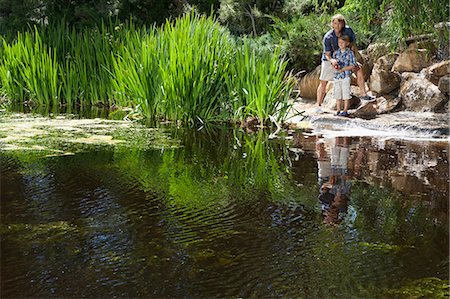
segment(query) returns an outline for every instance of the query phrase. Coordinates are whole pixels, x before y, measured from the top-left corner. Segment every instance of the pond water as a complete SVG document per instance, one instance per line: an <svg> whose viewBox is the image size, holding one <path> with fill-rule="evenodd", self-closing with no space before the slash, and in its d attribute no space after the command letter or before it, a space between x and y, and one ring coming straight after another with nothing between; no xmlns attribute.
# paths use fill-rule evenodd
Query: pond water
<svg viewBox="0 0 450 299"><path fill-rule="evenodd" d="M1 155L1 297L80 297L215 298L219 297L288 298L448 297L449 229L448 206L449 186L448 139L407 139L340 135L297 130L271 140L266 132L246 133L239 129L219 128L204 128L200 131L168 127L148 130L126 129L132 136L115 134L113 140L122 136L126 142L97 144L84 135L77 142L51 139L33 136L39 147L28 142L29 149L14 148L3 141ZM4 121L0 140L6 140L13 129L7 128ZM74 131L59 124L57 132Z"/></svg>

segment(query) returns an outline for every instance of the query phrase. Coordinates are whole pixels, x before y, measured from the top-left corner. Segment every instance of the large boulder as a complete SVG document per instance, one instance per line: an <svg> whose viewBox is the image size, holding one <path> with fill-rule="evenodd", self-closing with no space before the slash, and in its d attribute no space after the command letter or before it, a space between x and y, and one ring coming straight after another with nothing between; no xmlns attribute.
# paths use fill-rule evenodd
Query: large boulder
<svg viewBox="0 0 450 299"><path fill-rule="evenodd" d="M444 76L450 74L450 60L446 60L432 65L429 67L423 70L427 79L436 85L438 85L439 79Z"/></svg>
<svg viewBox="0 0 450 299"><path fill-rule="evenodd" d="M386 55L386 54L390 52L389 47L390 49L390 45L386 43L373 43L368 46L365 52L367 56L369 61L373 64L381 57Z"/></svg>
<svg viewBox="0 0 450 299"><path fill-rule="evenodd" d="M384 114L388 113L392 111L400 105L401 99L397 97L397 98L388 95L382 96L377 98L376 101L365 103L358 107L356 111L352 114L356 117L364 118L369 119L367 118L372 118L379 114Z"/></svg>
<svg viewBox="0 0 450 299"><path fill-rule="evenodd" d="M423 68L428 67L431 63L431 55L427 49L419 48L417 44L411 44L406 51L402 52L397 59L394 64L391 71L396 72L420 72Z"/></svg>
<svg viewBox="0 0 450 299"><path fill-rule="evenodd" d="M399 74L395 72L390 72L399 54L389 54L379 58L375 64L370 78L370 90L380 95L387 94L392 91L400 87L401 78Z"/></svg>
<svg viewBox="0 0 450 299"><path fill-rule="evenodd" d="M398 107L401 102L401 98L388 95L383 96L379 97L376 99L376 103L377 113L380 114L384 114L389 113L393 111Z"/></svg>
<svg viewBox="0 0 450 299"><path fill-rule="evenodd" d="M448 98L444 96L437 86L426 79L422 74L408 73L402 74L403 80L401 84L399 95L401 98L406 110L413 111L422 112L426 111L441 112L448 102Z"/></svg>
<svg viewBox="0 0 450 299"><path fill-rule="evenodd" d="M298 84L298 88L300 91L300 96L305 99L312 99L316 100L317 90L318 87L320 82L320 78L319 80L321 67L320 64L315 70L307 74L303 77L302 78Z"/></svg>
<svg viewBox="0 0 450 299"><path fill-rule="evenodd" d="M376 104L376 102L369 102L371 103L366 103L358 107L355 112L352 113L353 116L356 117L367 119L369 119L373 118L378 114Z"/></svg>

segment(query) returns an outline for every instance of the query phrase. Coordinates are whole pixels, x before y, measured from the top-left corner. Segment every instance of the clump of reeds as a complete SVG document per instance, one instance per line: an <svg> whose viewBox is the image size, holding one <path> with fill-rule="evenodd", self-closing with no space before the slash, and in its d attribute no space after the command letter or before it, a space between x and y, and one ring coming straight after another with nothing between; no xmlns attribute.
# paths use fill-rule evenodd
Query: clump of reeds
<svg viewBox="0 0 450 299"><path fill-rule="evenodd" d="M147 118L178 120L185 122L206 122L218 120L237 120L256 115L262 122L275 115L281 120L285 115L288 97L294 85L284 78L286 63L278 50L262 53L255 51L247 41L239 42L212 18L190 14L183 17L167 22L160 28L137 27L131 22L122 24L112 21L92 29L77 31L63 23L36 28L20 35L12 42L3 39L0 51L0 87L3 94L13 102L21 104L25 101L32 101L37 105L77 107L96 105L109 106L113 105L138 107Z"/></svg>

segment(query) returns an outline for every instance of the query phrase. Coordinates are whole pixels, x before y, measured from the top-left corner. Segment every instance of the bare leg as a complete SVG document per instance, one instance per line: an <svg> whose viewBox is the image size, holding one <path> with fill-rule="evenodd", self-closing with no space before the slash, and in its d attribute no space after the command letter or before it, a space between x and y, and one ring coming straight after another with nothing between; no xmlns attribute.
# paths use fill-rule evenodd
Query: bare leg
<svg viewBox="0 0 450 299"><path fill-rule="evenodd" d="M360 91L360 96L365 96L367 92L366 91L365 85L364 76L362 68L358 68L360 69L356 72L357 79L357 83Z"/></svg>
<svg viewBox="0 0 450 299"><path fill-rule="evenodd" d="M340 99L338 99L336 100L337 112L340 112L341 110L341 106L342 100Z"/></svg>
<svg viewBox="0 0 450 299"><path fill-rule="evenodd" d="M343 111L346 112L348 112L349 100L344 100L344 107Z"/></svg>
<svg viewBox="0 0 450 299"><path fill-rule="evenodd" d="M317 106L321 106L323 102L326 92L327 81L321 80L320 79L320 83L317 89L317 97L316 102Z"/></svg>

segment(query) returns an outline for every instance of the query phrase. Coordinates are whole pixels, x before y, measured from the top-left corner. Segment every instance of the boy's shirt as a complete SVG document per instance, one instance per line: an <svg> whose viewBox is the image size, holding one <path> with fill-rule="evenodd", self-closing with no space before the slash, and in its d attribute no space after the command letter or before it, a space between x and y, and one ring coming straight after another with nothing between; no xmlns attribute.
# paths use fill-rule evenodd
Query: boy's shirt
<svg viewBox="0 0 450 299"><path fill-rule="evenodd" d="M343 68L349 66L355 66L356 64L356 60L353 51L351 51L348 47L344 52L340 52L342 51L340 50L333 52L333 58L337 60L340 68ZM349 71L341 72L335 72L334 77L334 79L343 79L351 76L352 72L350 69Z"/></svg>

